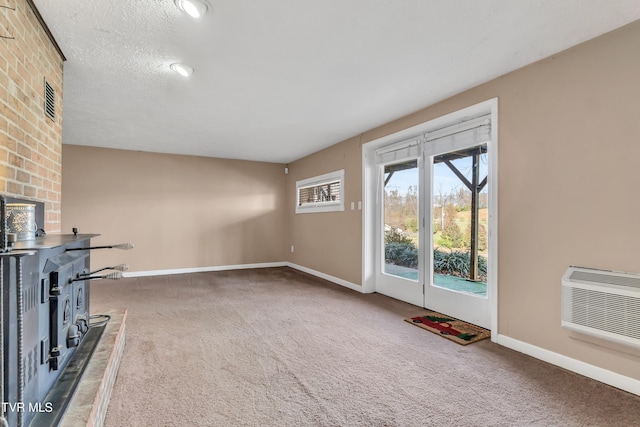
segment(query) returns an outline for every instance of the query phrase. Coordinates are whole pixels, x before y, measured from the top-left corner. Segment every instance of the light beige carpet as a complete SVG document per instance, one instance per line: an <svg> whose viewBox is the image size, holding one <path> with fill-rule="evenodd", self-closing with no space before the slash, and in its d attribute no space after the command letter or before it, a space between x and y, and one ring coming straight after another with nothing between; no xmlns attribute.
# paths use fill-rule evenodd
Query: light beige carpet
<svg viewBox="0 0 640 427"><path fill-rule="evenodd" d="M416 307L376 294L364 295L286 268L266 269L167 276L92 283L91 301L93 313L123 306L128 309L126 348L106 418L106 427L137 426L626 426L640 425L640 398L510 350L486 340L464 347L402 321L415 313Z"/></svg>

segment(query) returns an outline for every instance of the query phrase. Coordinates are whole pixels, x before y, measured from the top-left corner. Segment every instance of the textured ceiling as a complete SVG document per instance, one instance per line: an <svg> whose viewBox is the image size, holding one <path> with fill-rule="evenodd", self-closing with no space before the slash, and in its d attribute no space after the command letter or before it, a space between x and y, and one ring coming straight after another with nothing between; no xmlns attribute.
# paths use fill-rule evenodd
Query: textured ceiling
<svg viewBox="0 0 640 427"><path fill-rule="evenodd" d="M209 0L214 12L197 21L177 9L172 0L34 0L67 59L64 70L63 143L136 150L287 163L446 98L450 96L640 18L639 0L322 0ZM196 69L187 80L168 69L173 62L186 62Z"/></svg>

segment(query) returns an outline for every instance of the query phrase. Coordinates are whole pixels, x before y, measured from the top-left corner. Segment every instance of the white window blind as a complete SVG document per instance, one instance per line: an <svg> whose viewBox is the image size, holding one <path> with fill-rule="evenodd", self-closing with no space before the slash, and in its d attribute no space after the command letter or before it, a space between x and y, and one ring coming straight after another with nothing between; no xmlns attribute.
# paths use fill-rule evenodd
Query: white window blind
<svg viewBox="0 0 640 427"><path fill-rule="evenodd" d="M341 184L340 180L301 188L299 190L299 205L304 205L311 204L315 205L319 203L340 201L341 191Z"/></svg>
<svg viewBox="0 0 640 427"><path fill-rule="evenodd" d="M415 137L377 150L376 155L378 164L384 164L395 163L414 158L419 156L420 143L421 143L424 137Z"/></svg>
<svg viewBox="0 0 640 427"><path fill-rule="evenodd" d="M297 200L296 209L296 213L317 212L340 211L344 211L344 170L342 170L299 181L296 184Z"/></svg>
<svg viewBox="0 0 640 427"><path fill-rule="evenodd" d="M448 151L453 151L484 143L490 140L491 136L491 119L489 115L479 117L467 120L441 128L432 130L425 133L403 141L380 148L376 152L376 158L377 164L382 165L397 163L414 158L418 157L421 149L425 150L428 154L434 152L438 152L442 146L446 146Z"/></svg>
<svg viewBox="0 0 640 427"><path fill-rule="evenodd" d="M425 147L427 154L434 151L438 152L441 146L446 146L448 151L453 151L488 142L491 137L491 117L487 115L462 122L429 132L425 133Z"/></svg>

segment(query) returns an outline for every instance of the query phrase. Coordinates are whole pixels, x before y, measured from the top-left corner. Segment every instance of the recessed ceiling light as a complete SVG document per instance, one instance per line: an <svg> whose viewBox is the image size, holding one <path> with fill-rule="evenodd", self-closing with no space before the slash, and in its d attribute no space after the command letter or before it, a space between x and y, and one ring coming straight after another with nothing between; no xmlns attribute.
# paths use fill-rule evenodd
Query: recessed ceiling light
<svg viewBox="0 0 640 427"><path fill-rule="evenodd" d="M182 11L195 18L199 18L207 12L210 7L205 0L174 0L177 7Z"/></svg>
<svg viewBox="0 0 640 427"><path fill-rule="evenodd" d="M189 76L193 73L194 69L190 66L185 64L178 63L174 63L170 65L171 69L184 77L188 77Z"/></svg>

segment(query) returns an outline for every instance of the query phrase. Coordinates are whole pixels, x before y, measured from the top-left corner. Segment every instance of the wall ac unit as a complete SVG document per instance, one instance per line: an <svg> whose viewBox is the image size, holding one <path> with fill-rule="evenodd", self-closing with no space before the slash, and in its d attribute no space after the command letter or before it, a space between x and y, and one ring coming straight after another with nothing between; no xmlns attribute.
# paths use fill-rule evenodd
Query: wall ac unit
<svg viewBox="0 0 640 427"><path fill-rule="evenodd" d="M640 348L640 274L610 271L576 267L569 267L562 278L562 327L597 337Z"/></svg>

